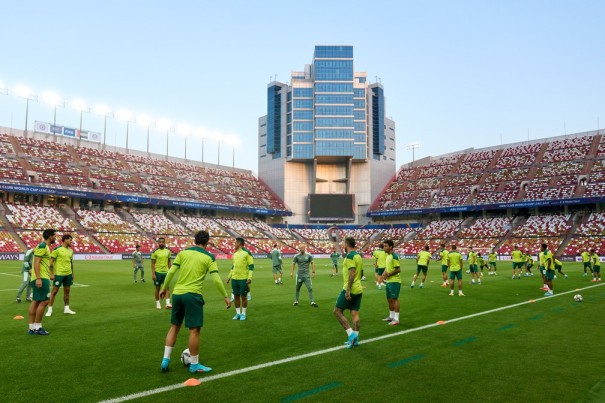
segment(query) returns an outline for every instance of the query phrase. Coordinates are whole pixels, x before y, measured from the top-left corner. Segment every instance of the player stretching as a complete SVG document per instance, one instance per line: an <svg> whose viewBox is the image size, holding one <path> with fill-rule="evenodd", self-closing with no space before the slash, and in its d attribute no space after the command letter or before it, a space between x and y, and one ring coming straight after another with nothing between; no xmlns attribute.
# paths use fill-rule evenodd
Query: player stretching
<svg viewBox="0 0 605 403"><path fill-rule="evenodd" d="M386 294L389 310L389 316L383 320L394 326L399 324L400 305L398 298L400 292L401 284L399 257L393 251L394 244L392 240L385 240L383 243L383 247L386 254L386 267L382 276L384 281L386 281Z"/></svg>
<svg viewBox="0 0 605 403"><path fill-rule="evenodd" d="M244 247L245 241L243 238L239 237L235 239L235 251L232 257L233 264L226 281L228 285L231 282L236 310L236 315L231 319L245 321L248 302L248 297L249 285L252 280L254 265L252 254Z"/></svg>
<svg viewBox="0 0 605 403"><path fill-rule="evenodd" d="M478 276L482 277L484 269L487 265L485 258L480 254L482 253L477 253L477 260L479 267L479 271L480 269Z"/></svg>
<svg viewBox="0 0 605 403"><path fill-rule="evenodd" d="M338 296L334 310L334 314L341 325L346 331L348 338L345 344L350 349L354 346L358 345L360 322L359 312L362 298L361 272L363 267L363 261L361 256L355 250L356 240L350 236L345 239L345 248L346 256L343 262L343 274L344 284L343 289ZM352 328L344 314L344 310L350 310L353 326Z"/></svg>
<svg viewBox="0 0 605 403"><path fill-rule="evenodd" d="M166 277L159 295L164 298L168 291L170 283L177 272L180 272L173 290L173 301L174 305L171 314L171 325L165 341L164 357L161 363L161 371L165 372L169 370L170 357L184 319L186 326L189 330L188 348L191 356L190 373L206 373L213 370L199 363L199 338L201 329L203 325L203 312L204 300L202 294L203 283L206 276L210 276L216 288L224 298L227 308L232 306L218 272L215 256L205 249L209 240L209 232L201 230L195 234L195 246L179 252Z"/></svg>
<svg viewBox="0 0 605 403"><path fill-rule="evenodd" d="M587 275L587 269L589 269L591 273L592 276L593 272L591 265L591 253L587 250L589 249L585 249L581 254L583 264L584 272L584 277L588 276Z"/></svg>
<svg viewBox="0 0 605 403"><path fill-rule="evenodd" d="M475 284L475 277L478 281L478 284L481 285L481 280L479 274L478 266L477 261L477 253L473 250L472 246L468 254L469 265L469 269L471 276L471 284Z"/></svg>
<svg viewBox="0 0 605 403"><path fill-rule="evenodd" d="M516 275L518 279L521 277L521 274L523 266L523 255L521 251L520 252L519 247L520 246L516 245L511 253L512 265L512 279L516 279L515 278Z"/></svg>
<svg viewBox="0 0 605 403"><path fill-rule="evenodd" d="M544 273L545 283L548 289L544 295L547 296L551 296L554 294L552 281L555 275L555 266L554 257L551 251L547 249L547 244L541 244L541 250L543 254L544 268Z"/></svg>
<svg viewBox="0 0 605 403"><path fill-rule="evenodd" d="M161 310L160 295L160 289L165 280L167 273L171 266L172 252L166 247L165 238L161 236L158 240L158 248L151 254L151 264L152 278L154 282L155 292L156 308ZM170 294L169 290L166 290L165 297L165 305L166 309L171 309L172 307L170 300Z"/></svg>
<svg viewBox="0 0 605 403"><path fill-rule="evenodd" d="M565 279L569 278L568 277L568 275L562 272L562 268L563 266L562 262L555 258L554 259L554 263L555 269L559 274L564 276ZM555 277L553 278L556 278L556 274Z"/></svg>
<svg viewBox="0 0 605 403"><path fill-rule="evenodd" d="M18 290L16 297L16 303L22 303L21 297L24 291L27 287L26 294L26 301L31 302L32 300L32 290L30 281L31 277L31 270L33 262L34 253L34 249L28 249L24 256L22 268L23 281Z"/></svg>
<svg viewBox="0 0 605 403"><path fill-rule="evenodd" d="M296 283L295 300L292 306L298 306L299 302L299 296L302 285L304 283L308 291L310 301L312 307L318 307L314 300L312 286L312 280L315 276L315 266L312 255L307 253L304 244L299 244L299 253L293 258L290 278L294 277L294 271L296 264L298 267L296 277ZM311 273L309 273L309 266L311 266Z"/></svg>
<svg viewBox="0 0 605 403"><path fill-rule="evenodd" d="M488 258L489 268L489 275L497 275L497 254L495 250L492 250L489 254Z"/></svg>
<svg viewBox="0 0 605 403"><path fill-rule="evenodd" d="M449 295L452 296L454 295L454 280L457 279L458 281L458 296L465 296L462 291L462 280L463 258L461 254L457 250L455 244L451 245L451 250L448 254L448 267L450 271L449 277L450 291Z"/></svg>
<svg viewBox="0 0 605 403"><path fill-rule="evenodd" d="M547 284L547 280L545 276L545 270L546 272L545 265L545 255L543 250L541 249L538 256L539 258L539 270L541 274L543 282L543 286L540 290L546 291L550 290Z"/></svg>
<svg viewBox="0 0 605 403"><path fill-rule="evenodd" d="M141 278L140 279L143 284L145 282L144 277L144 266L143 262L144 258L141 252L140 251L140 245L136 245L135 248L135 252L133 252L132 257L132 265L133 269L134 283L137 283L137 273L140 269L141 274Z"/></svg>
<svg viewBox="0 0 605 403"><path fill-rule="evenodd" d="M591 270L593 275L593 279L592 282L599 282L601 281L600 272L600 260L599 256L596 252L594 248L590 250L591 256L592 266Z"/></svg>
<svg viewBox="0 0 605 403"><path fill-rule="evenodd" d="M279 251L277 243L274 244L274 249L271 251L270 256L272 260L272 268L274 281L276 285L283 284L282 279L283 268L282 267L282 256L280 251Z"/></svg>
<svg viewBox="0 0 605 403"><path fill-rule="evenodd" d="M53 280L53 286L46 316L48 317L52 316L54 301L60 287L63 286L64 306L64 314L77 314L69 308L71 284L72 285L75 277L73 269L73 257L74 253L71 247L72 239L72 235L66 234L62 236L62 245L52 250L50 263L55 272L54 279L51 275L51 280Z"/></svg>
<svg viewBox="0 0 605 403"><path fill-rule="evenodd" d="M425 245L424 250L420 251L417 256L416 260L417 266L416 273L413 277L413 280L410 286L413 289L416 281L420 272L422 271L423 275L419 288L423 288L424 281L426 280L428 269L429 263L430 265L431 256L428 245Z"/></svg>
<svg viewBox="0 0 605 403"><path fill-rule="evenodd" d="M334 247L330 256L332 267L332 272L331 277L337 276L338 274L338 266L339 254Z"/></svg>
<svg viewBox="0 0 605 403"><path fill-rule="evenodd" d="M383 280L382 276L384 272L386 265L386 252L380 247L379 247L373 251L372 256L374 261L375 273L376 284L380 290L383 284Z"/></svg>
<svg viewBox="0 0 605 403"><path fill-rule="evenodd" d="M31 284L33 291L33 299L28 310L29 334L46 335L50 334L42 327L42 320L45 308L48 302L50 291L50 278L55 276L52 272L53 268L50 264L51 256L49 245L55 243L55 230L51 229L45 229L42 234L44 241L37 246L34 250L33 276Z"/></svg>
<svg viewBox="0 0 605 403"><path fill-rule="evenodd" d="M534 263L533 256L527 251L525 251L526 260L525 263L525 267L526 271L525 276L532 276L534 275L531 271L532 266L533 268Z"/></svg>
<svg viewBox="0 0 605 403"><path fill-rule="evenodd" d="M439 252L441 259L441 267L443 282L442 287L447 287L448 285L448 276L447 272L448 266L447 257L449 252L447 250L445 246L445 243L441 243Z"/></svg>

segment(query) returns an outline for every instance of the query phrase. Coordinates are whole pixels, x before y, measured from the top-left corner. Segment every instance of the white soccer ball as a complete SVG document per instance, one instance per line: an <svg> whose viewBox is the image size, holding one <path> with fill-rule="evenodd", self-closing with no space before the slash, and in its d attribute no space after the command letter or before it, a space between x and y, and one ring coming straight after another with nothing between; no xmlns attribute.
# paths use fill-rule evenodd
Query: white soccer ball
<svg viewBox="0 0 605 403"><path fill-rule="evenodd" d="M582 295L578 294L577 294L575 295L574 296L574 300L577 302L582 302L583 300L583 299Z"/></svg>
<svg viewBox="0 0 605 403"><path fill-rule="evenodd" d="M470 274L470 270L466 270L466 274Z"/></svg>
<svg viewBox="0 0 605 403"><path fill-rule="evenodd" d="M185 366L189 366L191 363L191 355L189 350L188 348L184 350L181 355L181 361Z"/></svg>

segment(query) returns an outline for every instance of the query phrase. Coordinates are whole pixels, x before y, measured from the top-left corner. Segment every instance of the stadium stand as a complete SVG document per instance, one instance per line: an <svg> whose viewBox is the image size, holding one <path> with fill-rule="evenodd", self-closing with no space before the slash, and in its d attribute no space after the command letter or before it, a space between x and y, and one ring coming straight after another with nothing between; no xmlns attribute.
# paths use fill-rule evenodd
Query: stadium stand
<svg viewBox="0 0 605 403"><path fill-rule="evenodd" d="M18 244L9 232L5 231L0 231L0 252L10 253L21 252L21 249Z"/></svg>

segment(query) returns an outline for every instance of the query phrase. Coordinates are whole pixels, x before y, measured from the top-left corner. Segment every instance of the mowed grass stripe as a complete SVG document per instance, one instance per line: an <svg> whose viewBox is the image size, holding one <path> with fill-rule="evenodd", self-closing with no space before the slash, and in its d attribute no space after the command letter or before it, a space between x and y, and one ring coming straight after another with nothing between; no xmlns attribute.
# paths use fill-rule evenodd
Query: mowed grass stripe
<svg viewBox="0 0 605 403"><path fill-rule="evenodd" d="M325 385L309 390L292 395L281 399L281 403L287 403L292 402L316 395L320 393L334 389L342 386L342 382L334 382L329 384Z"/></svg>
<svg viewBox="0 0 605 403"><path fill-rule="evenodd" d="M340 345L337 346L283 359L273 361L206 377L199 378L202 383L206 383L217 380L249 372L293 362L338 351L342 351L344 347ZM552 299L577 292L576 289L556 294L552 296L539 298L484 311L471 314L447 320L445 320L446 324L453 323L486 315L546 300ZM102 403L114 403L127 401L142 398L185 387L184 383L180 383L166 386L102 401ZM442 325L438 322L422 326L376 337L360 341L359 344L367 344L395 337L436 327ZM595 288L605 285L605 283L601 283L581 288L584 290Z"/></svg>

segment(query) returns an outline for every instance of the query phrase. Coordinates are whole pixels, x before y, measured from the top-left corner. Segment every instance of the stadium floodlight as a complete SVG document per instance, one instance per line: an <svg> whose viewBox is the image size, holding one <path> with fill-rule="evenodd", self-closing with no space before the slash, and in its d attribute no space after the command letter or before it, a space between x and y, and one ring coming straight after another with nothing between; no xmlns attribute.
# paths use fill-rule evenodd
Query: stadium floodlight
<svg viewBox="0 0 605 403"><path fill-rule="evenodd" d="M28 118L29 102L30 100L35 102L39 101L37 95L34 95L31 89L23 85L15 86L14 92L18 97L26 99L25 125L24 134L27 135L28 131Z"/></svg>
<svg viewBox="0 0 605 403"><path fill-rule="evenodd" d="M75 110L80 112L79 130L81 133L82 129L82 124L83 114L84 112L89 113L91 112L91 108L86 104L86 102L81 99L77 99L77 100L72 101L71 106ZM80 134L78 137L78 141L81 139Z"/></svg>
<svg viewBox="0 0 605 403"><path fill-rule="evenodd" d="M128 153L129 147L129 123L134 123L135 122L133 113L128 110L124 109L117 111L116 115L119 120L126 122L126 150Z"/></svg>
<svg viewBox="0 0 605 403"><path fill-rule="evenodd" d="M234 169L235 167L235 162L234 164L235 158L235 148L240 146L240 141L237 137L232 135L228 135L226 138L226 143L232 146L232 165Z"/></svg>
<svg viewBox="0 0 605 403"><path fill-rule="evenodd" d="M189 136L193 134L194 134L194 132L191 127L187 124L179 124L176 129L176 133L183 135L185 140L184 149L184 158L186 162L187 160L187 141Z"/></svg>
<svg viewBox="0 0 605 403"><path fill-rule="evenodd" d="M103 142L103 149L105 149L106 145L106 134L107 122L107 118L114 118L114 113L110 110L108 106L101 104L95 106L95 113L104 117L104 121Z"/></svg>
<svg viewBox="0 0 605 403"><path fill-rule="evenodd" d="M145 114L141 114L137 116L137 123L142 126L147 128L147 132L146 147L147 154L149 154L149 147L150 131L150 127L154 127L155 123L149 115Z"/></svg>
<svg viewBox="0 0 605 403"><path fill-rule="evenodd" d="M420 148L420 142L414 142L406 144L406 149L410 150L411 149L413 154L413 158L412 165L413 166L415 159L415 149Z"/></svg>
<svg viewBox="0 0 605 403"><path fill-rule="evenodd" d="M166 160L168 159L169 147L169 133L174 131L174 128L171 123L168 119L159 119L157 122L156 127L161 131L165 131L166 133Z"/></svg>
<svg viewBox="0 0 605 403"><path fill-rule="evenodd" d="M43 101L45 102L54 108L53 123L56 127L56 121L57 107L59 106L65 108L66 104L64 100L62 100L60 96L54 92L46 91L41 96Z"/></svg>
<svg viewBox="0 0 605 403"><path fill-rule="evenodd" d="M202 128L198 128L194 129L194 131L198 137L200 137L202 141L202 158L201 160L203 164L204 162L204 147L205 139L209 138L209 133L206 129Z"/></svg>

